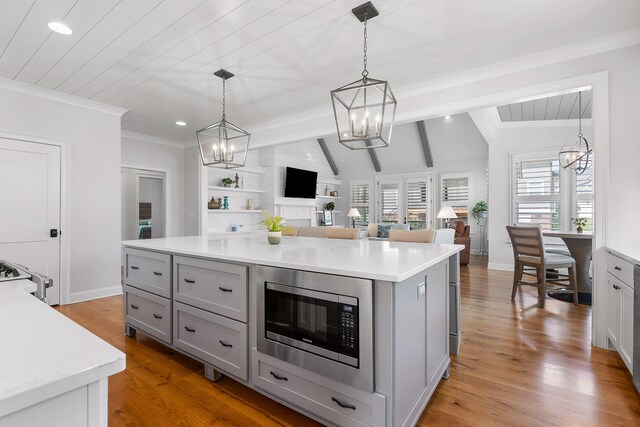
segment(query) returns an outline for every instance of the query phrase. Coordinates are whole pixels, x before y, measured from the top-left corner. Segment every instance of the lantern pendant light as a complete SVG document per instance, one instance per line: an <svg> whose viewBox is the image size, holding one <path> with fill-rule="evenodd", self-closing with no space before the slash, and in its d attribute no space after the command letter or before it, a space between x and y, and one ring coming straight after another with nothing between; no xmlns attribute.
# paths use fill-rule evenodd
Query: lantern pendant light
<svg viewBox="0 0 640 427"><path fill-rule="evenodd" d="M576 140L568 144L566 144L560 149L558 157L560 165L565 169L572 170L578 175L580 175L588 168L592 151L587 140L582 133L582 96L580 91L578 95L579 108L578 115L579 131Z"/></svg>
<svg viewBox="0 0 640 427"><path fill-rule="evenodd" d="M378 15L378 11L370 1L353 9L352 13L364 24L364 68L359 79L353 82L331 91L331 96L339 142L352 150L378 148L389 146L397 103L390 86L388 82L369 77L367 67L367 24L368 20Z"/></svg>
<svg viewBox="0 0 640 427"><path fill-rule="evenodd" d="M213 73L223 80L222 101L222 116L221 120L196 132L197 138L202 160L205 166L214 166L228 169L233 168L241 167L245 165L250 137L250 133L231 123L226 120L226 81L235 75L223 69Z"/></svg>

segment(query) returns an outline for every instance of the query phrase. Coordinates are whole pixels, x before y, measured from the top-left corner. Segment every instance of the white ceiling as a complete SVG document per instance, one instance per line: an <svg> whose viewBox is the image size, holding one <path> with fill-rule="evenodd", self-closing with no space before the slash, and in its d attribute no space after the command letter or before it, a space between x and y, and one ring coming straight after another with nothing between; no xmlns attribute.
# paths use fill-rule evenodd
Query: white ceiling
<svg viewBox="0 0 640 427"><path fill-rule="evenodd" d="M560 120L578 119L579 111L578 92L573 92L544 98L509 104L497 107L502 122L521 121ZM582 92L582 118L587 119L591 118L591 107L592 90L587 90Z"/></svg>
<svg viewBox="0 0 640 427"><path fill-rule="evenodd" d="M220 80L211 74L222 67L237 75L228 84L229 120L244 127L331 105L328 91L356 79L361 72L362 26L349 11L364 0L0 0L0 76L127 108L129 112L123 117L123 129L182 141L192 139L194 131L219 119ZM640 26L640 0L456 0L374 0L381 15L369 23L369 67L372 77L386 79L396 88L635 28ZM46 27L49 21L64 21L74 32L69 37L52 32ZM188 126L176 127L176 120L184 120Z"/></svg>

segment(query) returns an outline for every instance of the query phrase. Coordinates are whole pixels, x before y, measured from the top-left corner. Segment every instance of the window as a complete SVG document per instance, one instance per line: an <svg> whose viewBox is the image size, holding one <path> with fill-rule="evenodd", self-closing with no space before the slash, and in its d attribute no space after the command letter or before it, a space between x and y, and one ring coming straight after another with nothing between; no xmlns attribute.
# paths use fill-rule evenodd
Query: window
<svg viewBox="0 0 640 427"><path fill-rule="evenodd" d="M369 182L359 183L353 182L350 187L350 208L357 208L362 217L358 218L355 218L356 227L361 226L366 226L370 220L370 186Z"/></svg>
<svg viewBox="0 0 640 427"><path fill-rule="evenodd" d="M559 162L555 157L551 159L520 160L515 162L515 169L513 203L513 222L517 224L537 224L544 230L561 230L560 212L561 194L561 178Z"/></svg>
<svg viewBox="0 0 640 427"><path fill-rule="evenodd" d="M466 223L468 221L469 203L469 180L468 176L459 175L455 176L451 175L443 175L441 178L441 205L451 206L458 217L458 220L464 221Z"/></svg>
<svg viewBox="0 0 640 427"><path fill-rule="evenodd" d="M585 171L580 175L576 175L575 208L575 214L573 217L587 218L587 224L584 228L585 231L593 231L593 170L591 161Z"/></svg>
<svg viewBox="0 0 640 427"><path fill-rule="evenodd" d="M428 195L427 188L427 183L425 179L408 179L406 183L407 200L406 211L406 223L410 225L411 230L427 229L427 199Z"/></svg>
<svg viewBox="0 0 640 427"><path fill-rule="evenodd" d="M382 223L399 223L399 186L398 182L380 182L380 198L381 220Z"/></svg>

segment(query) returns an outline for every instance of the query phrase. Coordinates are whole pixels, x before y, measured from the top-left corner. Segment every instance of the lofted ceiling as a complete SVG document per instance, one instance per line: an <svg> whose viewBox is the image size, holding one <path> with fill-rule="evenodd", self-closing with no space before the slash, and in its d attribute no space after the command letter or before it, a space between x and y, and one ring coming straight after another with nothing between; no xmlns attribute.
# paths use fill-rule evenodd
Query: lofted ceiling
<svg viewBox="0 0 640 427"><path fill-rule="evenodd" d="M509 104L497 107L502 122L523 121L560 120L578 119L579 111L578 92L573 92L550 97ZM582 91L582 119L591 119L591 102L592 94L591 90Z"/></svg>
<svg viewBox="0 0 640 427"><path fill-rule="evenodd" d="M244 127L330 106L329 91L359 77L362 60L362 26L349 11L364 0L0 0L0 76L130 109L123 119L123 129L182 141L193 139L194 131L220 119L221 82L212 73L222 67L236 74L227 85L228 119ZM381 15L369 23L369 69L373 78L388 79L395 89L436 78L640 27L640 2L636 0L481 0L374 0ZM47 22L62 21L74 31L70 36L50 32ZM183 128L175 125L178 119L187 123Z"/></svg>

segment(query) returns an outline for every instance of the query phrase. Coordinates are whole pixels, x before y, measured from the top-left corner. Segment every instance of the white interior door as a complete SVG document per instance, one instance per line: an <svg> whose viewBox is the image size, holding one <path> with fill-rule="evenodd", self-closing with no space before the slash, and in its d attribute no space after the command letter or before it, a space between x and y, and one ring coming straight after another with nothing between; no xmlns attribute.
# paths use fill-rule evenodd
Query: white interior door
<svg viewBox="0 0 640 427"><path fill-rule="evenodd" d="M53 279L54 287L47 290L47 294L50 304L60 304L60 237L51 237L51 230L59 230L60 221L61 173L60 147L36 143L0 138L0 183L2 183L2 200L0 204L0 258L9 262L21 264L36 272L44 274Z"/></svg>

